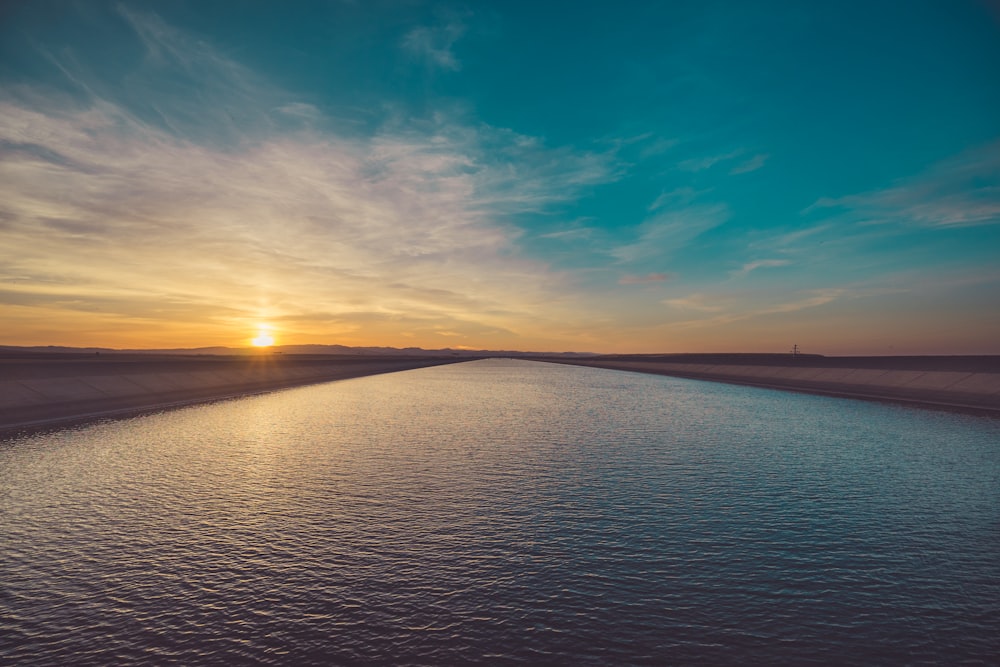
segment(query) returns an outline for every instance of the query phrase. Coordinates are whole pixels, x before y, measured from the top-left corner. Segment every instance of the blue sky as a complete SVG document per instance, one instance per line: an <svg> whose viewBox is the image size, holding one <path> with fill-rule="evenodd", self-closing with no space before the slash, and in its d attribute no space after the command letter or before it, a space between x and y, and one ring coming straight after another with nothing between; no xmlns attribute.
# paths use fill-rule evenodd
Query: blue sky
<svg viewBox="0 0 1000 667"><path fill-rule="evenodd" d="M984 2L290 2L181 2L7 2L0 11L0 306L8 344L77 344L134 347L241 345L264 327L281 343L608 351L787 351L792 345L826 354L1000 353L1000 5Z"/></svg>

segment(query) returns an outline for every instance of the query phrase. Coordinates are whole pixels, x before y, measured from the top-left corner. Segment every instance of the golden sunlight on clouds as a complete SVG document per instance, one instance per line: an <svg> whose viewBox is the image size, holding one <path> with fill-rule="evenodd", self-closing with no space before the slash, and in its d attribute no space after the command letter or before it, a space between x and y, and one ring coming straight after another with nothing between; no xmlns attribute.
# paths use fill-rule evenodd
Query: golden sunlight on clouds
<svg viewBox="0 0 1000 667"><path fill-rule="evenodd" d="M32 105L0 101L0 141L29 148L10 151L0 163L0 200L5 201L2 287L11 306L23 308L23 327L11 327L10 344L63 344L144 347L246 344L247 339L231 334L263 307L284 334L281 344L326 343L443 347L440 331L454 332L447 343L524 348L574 343L549 334L589 305L564 274L517 251L518 230L504 222L506 213L539 207L603 176L602 166L594 159L560 161L561 174L510 173L485 161L481 144L516 139L444 120L433 137L381 134L371 138L348 138L302 131L248 141L237 149L194 145L146 123L109 101L76 110L62 99L32 99ZM528 146L544 169L549 162L544 149ZM186 329L187 336L164 340L167 329ZM87 321L89 331L74 330L68 322ZM114 335L122 329L144 331L146 335ZM542 181L558 196L537 191ZM63 322L44 331L43 322Z"/></svg>
<svg viewBox="0 0 1000 667"><path fill-rule="evenodd" d="M90 71L62 62L69 77L87 93L75 98L46 89L22 88L0 95L0 158L0 297L8 306L8 343L134 347L246 345L245 326L263 310L285 344L406 345L441 347L443 330L453 345L520 347L573 345L552 333L593 305L589 297L566 273L522 252L512 217L573 199L587 187L613 178L613 155L591 152L567 153L516 133L443 112L416 128L391 123L372 134L356 134L202 42L192 40L153 17L126 12L126 18L153 53L170 55L137 64L147 79L173 81L172 61L198 66L182 68L191 85L209 98L154 94L137 111L130 96L99 84Z"/></svg>

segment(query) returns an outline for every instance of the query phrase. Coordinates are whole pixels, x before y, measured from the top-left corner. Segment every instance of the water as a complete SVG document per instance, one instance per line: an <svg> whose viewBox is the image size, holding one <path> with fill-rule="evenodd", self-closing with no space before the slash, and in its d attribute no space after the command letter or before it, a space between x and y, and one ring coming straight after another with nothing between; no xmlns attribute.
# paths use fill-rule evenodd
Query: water
<svg viewBox="0 0 1000 667"><path fill-rule="evenodd" d="M511 664L997 664L1000 642L1000 420L606 370L506 360L487 360L313 386L0 443L0 662L7 664Z"/></svg>

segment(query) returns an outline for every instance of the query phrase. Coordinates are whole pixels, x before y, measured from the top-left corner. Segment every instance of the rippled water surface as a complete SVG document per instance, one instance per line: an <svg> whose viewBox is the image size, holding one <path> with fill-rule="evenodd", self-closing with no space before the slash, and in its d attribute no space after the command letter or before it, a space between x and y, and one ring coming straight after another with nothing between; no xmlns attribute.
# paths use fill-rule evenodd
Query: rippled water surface
<svg viewBox="0 0 1000 667"><path fill-rule="evenodd" d="M486 360L312 386L0 443L0 662L7 664L449 664L464 662L574 664L657 664L996 663L1000 638L1000 421L983 418L632 373L508 360Z"/></svg>

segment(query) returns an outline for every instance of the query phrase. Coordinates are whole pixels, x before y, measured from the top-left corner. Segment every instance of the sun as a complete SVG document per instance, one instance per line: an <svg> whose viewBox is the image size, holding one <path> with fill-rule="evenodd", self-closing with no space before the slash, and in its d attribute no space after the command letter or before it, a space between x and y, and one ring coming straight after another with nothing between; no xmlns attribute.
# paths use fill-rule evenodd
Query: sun
<svg viewBox="0 0 1000 667"><path fill-rule="evenodd" d="M254 347L269 347L273 345L275 341L267 328L261 327L258 331L258 335L250 341Z"/></svg>

